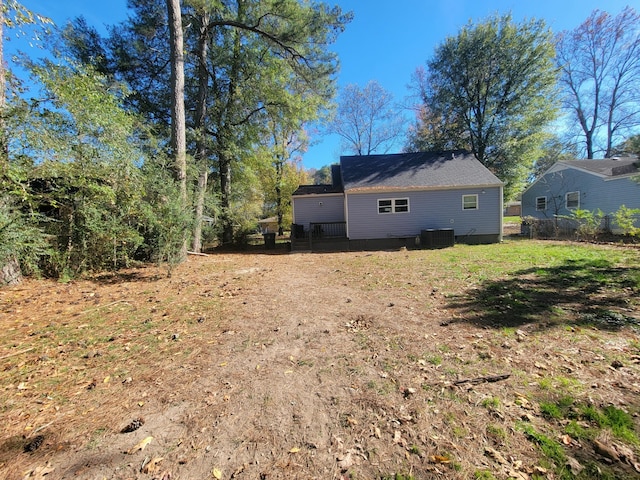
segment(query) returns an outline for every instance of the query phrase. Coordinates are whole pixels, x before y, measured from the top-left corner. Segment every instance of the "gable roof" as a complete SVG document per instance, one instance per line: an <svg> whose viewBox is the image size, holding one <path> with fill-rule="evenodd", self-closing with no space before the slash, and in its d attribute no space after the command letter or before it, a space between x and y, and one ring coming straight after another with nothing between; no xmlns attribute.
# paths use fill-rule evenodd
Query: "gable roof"
<svg viewBox="0 0 640 480"><path fill-rule="evenodd" d="M462 150L443 152L426 152L361 156L342 156L340 160L344 190L350 192L387 189L407 190L429 188L485 186L499 186L504 184L470 153Z"/></svg>
<svg viewBox="0 0 640 480"><path fill-rule="evenodd" d="M563 166L579 169L594 174L604 177L611 178L628 175L640 174L640 161L634 157L625 157L623 158L593 159L583 160L577 160L561 161L556 164L558 166L553 170L558 170Z"/></svg>

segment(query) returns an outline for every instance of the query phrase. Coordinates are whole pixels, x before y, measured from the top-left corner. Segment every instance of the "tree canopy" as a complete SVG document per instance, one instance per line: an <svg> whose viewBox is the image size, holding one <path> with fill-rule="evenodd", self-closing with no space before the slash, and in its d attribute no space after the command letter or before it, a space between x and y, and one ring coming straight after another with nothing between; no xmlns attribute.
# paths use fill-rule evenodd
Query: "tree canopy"
<svg viewBox="0 0 640 480"><path fill-rule="evenodd" d="M608 157L612 155L614 145L622 141L640 125L640 28L640 15L630 6L614 17L606 11L595 10L583 23L571 31L564 31L557 35L557 63L561 71L560 82L562 89L563 108L576 127L586 157L591 159L598 153Z"/></svg>
<svg viewBox="0 0 640 480"><path fill-rule="evenodd" d="M492 17L482 23L466 25L455 37L449 37L437 47L433 56L428 62L426 75L418 75L416 87L422 98L424 116L418 119L415 144L419 145L422 130L438 132L441 144L467 145L478 159L506 183L507 197L524 183L544 137L545 129L555 117L554 90L556 75L552 34L542 20L532 20L515 23L510 15Z"/></svg>
<svg viewBox="0 0 640 480"><path fill-rule="evenodd" d="M328 133L334 133L340 136L342 140L342 150L357 155L369 155L375 153L388 153L403 133L405 121L402 114L394 103L393 95L387 91L376 81L371 80L363 89L354 84L346 85L340 93L337 111L329 124Z"/></svg>

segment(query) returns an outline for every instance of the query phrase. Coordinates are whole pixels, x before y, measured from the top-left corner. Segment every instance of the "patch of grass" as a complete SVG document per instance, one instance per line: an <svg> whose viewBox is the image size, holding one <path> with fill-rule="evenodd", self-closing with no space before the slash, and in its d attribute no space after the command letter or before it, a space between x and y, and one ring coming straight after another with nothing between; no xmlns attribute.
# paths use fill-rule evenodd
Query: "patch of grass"
<svg viewBox="0 0 640 480"><path fill-rule="evenodd" d="M496 478L490 471L486 470L478 470L480 471L475 471L474 474L473 478L476 480L497 480Z"/></svg>
<svg viewBox="0 0 640 480"><path fill-rule="evenodd" d="M486 434L493 439L498 442L502 442L506 440L507 435L505 430L501 427L493 424L488 424L486 427Z"/></svg>
<svg viewBox="0 0 640 480"><path fill-rule="evenodd" d="M582 417L602 429L609 429L615 437L625 442L635 445L640 445L640 442L635 431L635 427L632 416L626 412L613 406L608 406L601 410L598 409L593 406L586 406L580 409L580 411Z"/></svg>
<svg viewBox="0 0 640 480"><path fill-rule="evenodd" d="M482 400L481 405L486 408L491 409L496 409L500 406L500 402L499 398L495 397L490 397Z"/></svg>
<svg viewBox="0 0 640 480"><path fill-rule="evenodd" d="M521 427L528 439L537 444L544 456L553 462L558 467L564 466L566 462L566 455L562 446L559 442L540 432L536 431L532 425L528 424L521 424Z"/></svg>
<svg viewBox="0 0 640 480"><path fill-rule="evenodd" d="M442 364L443 360L442 356L436 355L432 355L425 358L425 361L432 365L437 366Z"/></svg>
<svg viewBox="0 0 640 480"><path fill-rule="evenodd" d="M549 419L559 420L570 416L573 406L575 402L573 398L568 396L564 396L554 402L540 402L540 409L543 416Z"/></svg>
<svg viewBox="0 0 640 480"><path fill-rule="evenodd" d="M396 473L394 474L388 475L384 475L380 477L380 480L415 480L415 477L409 474Z"/></svg>

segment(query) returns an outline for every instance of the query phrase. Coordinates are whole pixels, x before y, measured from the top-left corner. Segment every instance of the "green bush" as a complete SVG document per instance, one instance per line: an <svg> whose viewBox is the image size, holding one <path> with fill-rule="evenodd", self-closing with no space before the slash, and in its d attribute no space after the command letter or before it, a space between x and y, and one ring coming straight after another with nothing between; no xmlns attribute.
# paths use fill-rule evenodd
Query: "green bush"
<svg viewBox="0 0 640 480"><path fill-rule="evenodd" d="M640 219L640 209L632 209L628 208L623 204L613 215L614 221L621 230L624 235L635 236L640 235L640 227L638 227L634 224Z"/></svg>

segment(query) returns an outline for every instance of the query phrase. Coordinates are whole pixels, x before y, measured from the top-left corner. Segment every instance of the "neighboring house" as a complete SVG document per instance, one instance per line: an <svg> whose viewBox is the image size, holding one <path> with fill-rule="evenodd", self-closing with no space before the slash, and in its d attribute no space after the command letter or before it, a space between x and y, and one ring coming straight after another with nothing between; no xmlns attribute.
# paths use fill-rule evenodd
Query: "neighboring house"
<svg viewBox="0 0 640 480"><path fill-rule="evenodd" d="M503 183L471 154L463 151L359 156L342 156L339 165L332 166L333 185L305 185L298 188L292 196L294 224L292 234L292 248L310 248L314 250L335 248L356 250L386 248L404 246L414 248L434 231L441 231L457 241L468 243L489 243L502 241Z"/></svg>
<svg viewBox="0 0 640 480"><path fill-rule="evenodd" d="M521 203L522 202L518 201L507 202L504 208L504 215L507 216L521 216Z"/></svg>
<svg viewBox="0 0 640 480"><path fill-rule="evenodd" d="M267 233L278 233L278 221L277 217L270 217L268 218L262 219L257 222L260 229L260 233L264 234Z"/></svg>
<svg viewBox="0 0 640 480"><path fill-rule="evenodd" d="M640 208L640 183L633 180L640 174L640 161L634 157L604 159L560 161L555 164L525 190L522 196L522 216L540 219L562 219L570 216L578 209L594 212L600 210L606 215L614 214L622 205L632 209ZM612 223L606 226L616 232L616 226Z"/></svg>

